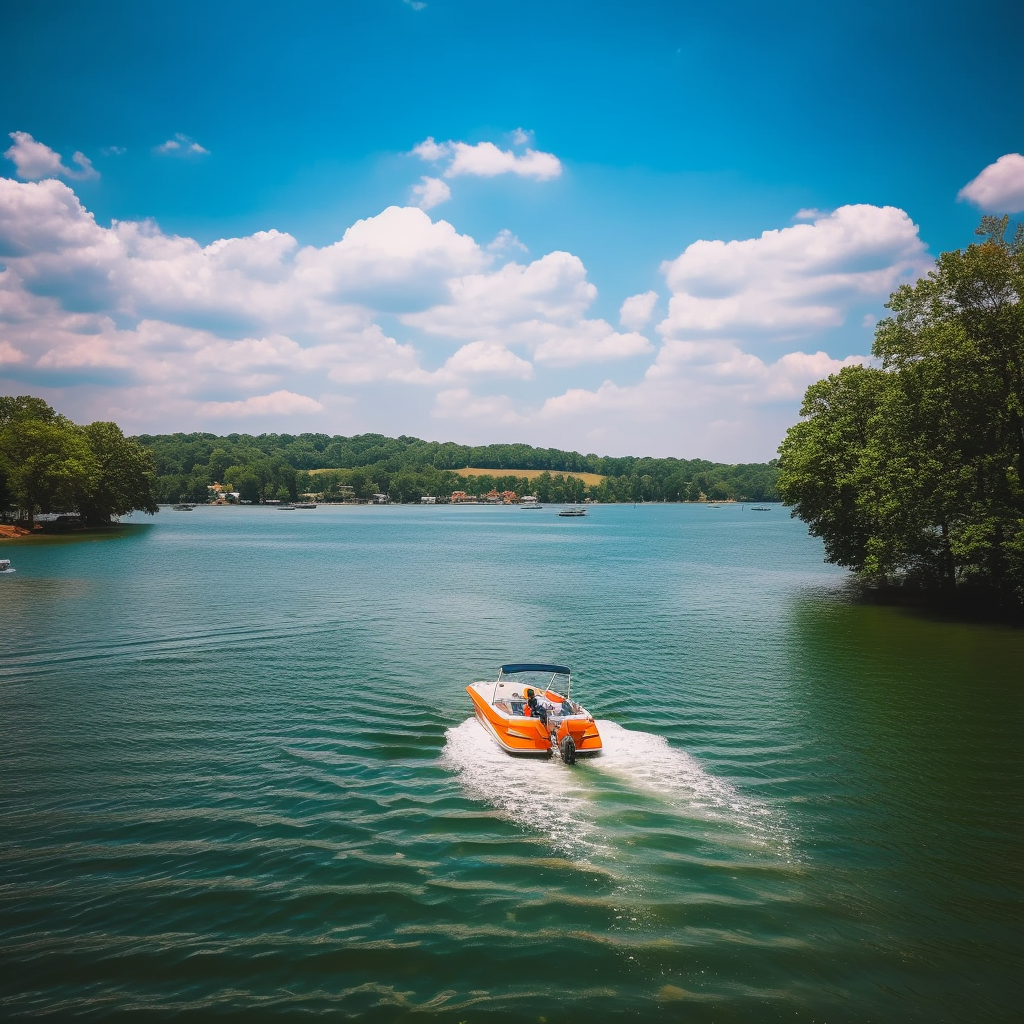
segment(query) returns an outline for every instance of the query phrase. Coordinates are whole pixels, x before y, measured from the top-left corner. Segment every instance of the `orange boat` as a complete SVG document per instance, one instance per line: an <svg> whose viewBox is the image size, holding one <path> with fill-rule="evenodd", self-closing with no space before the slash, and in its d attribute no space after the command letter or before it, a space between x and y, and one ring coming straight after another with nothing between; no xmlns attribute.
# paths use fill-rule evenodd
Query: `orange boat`
<svg viewBox="0 0 1024 1024"><path fill-rule="evenodd" d="M593 716L570 698L571 676L569 667L544 664L516 663L501 666L497 680L474 682L467 687L478 721L499 745L510 754L547 756L557 751L565 763L573 765L577 756L597 754L602 750L602 742ZM559 677L564 677L565 695L553 688Z"/></svg>

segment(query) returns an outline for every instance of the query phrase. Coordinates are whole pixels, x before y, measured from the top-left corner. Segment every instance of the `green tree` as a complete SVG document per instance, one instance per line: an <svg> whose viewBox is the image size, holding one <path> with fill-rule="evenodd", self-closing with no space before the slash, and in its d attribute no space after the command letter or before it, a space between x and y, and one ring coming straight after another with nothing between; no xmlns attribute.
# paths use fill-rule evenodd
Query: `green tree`
<svg viewBox="0 0 1024 1024"><path fill-rule="evenodd" d="M155 470L152 455L136 441L125 437L119 427L111 422L96 422L80 428L100 470L92 485L80 498L77 507L86 525L97 526L109 523L113 518L138 509L154 515L158 510L154 494Z"/></svg>
<svg viewBox="0 0 1024 1024"><path fill-rule="evenodd" d="M985 218L978 232L986 241L941 256L929 277L895 291L888 305L893 315L879 323L873 350L883 369L850 368L809 388L802 412L807 419L790 430L780 450L779 491L824 542L828 558L873 579L909 581L926 589L953 591L964 585L981 584L1006 600L1024 599L1024 256L1024 232L1019 227L1012 242L1005 239L1008 219Z"/></svg>
<svg viewBox="0 0 1024 1024"><path fill-rule="evenodd" d="M100 480L101 468L82 431L69 421L59 417L47 420L19 416L10 420L0 434L0 461L3 465L7 486L15 504L23 513L31 528L38 512L76 510Z"/></svg>

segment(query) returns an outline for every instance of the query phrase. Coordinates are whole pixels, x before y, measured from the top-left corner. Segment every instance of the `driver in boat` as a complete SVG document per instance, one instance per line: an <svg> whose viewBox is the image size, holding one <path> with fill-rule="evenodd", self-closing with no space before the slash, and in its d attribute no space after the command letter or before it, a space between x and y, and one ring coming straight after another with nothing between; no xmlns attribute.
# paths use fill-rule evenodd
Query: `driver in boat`
<svg viewBox="0 0 1024 1024"><path fill-rule="evenodd" d="M540 702L537 697L535 690L531 688L527 688L525 694L527 701L527 708L526 712L528 715L538 717L543 725L546 729L548 711Z"/></svg>

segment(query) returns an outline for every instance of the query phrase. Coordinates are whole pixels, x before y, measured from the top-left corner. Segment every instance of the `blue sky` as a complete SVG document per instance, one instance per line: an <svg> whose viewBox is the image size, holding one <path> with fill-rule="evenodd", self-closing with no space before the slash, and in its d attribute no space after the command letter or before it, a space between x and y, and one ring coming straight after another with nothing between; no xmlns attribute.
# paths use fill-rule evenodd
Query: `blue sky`
<svg viewBox="0 0 1024 1024"><path fill-rule="evenodd" d="M891 288L924 272L935 253L969 243L981 212L1018 212L1022 167L1008 158L1024 150L1024 91L1007 42L1023 35L1019 3L701 4L365 0L349 3L18 4L0 1L0 136L11 155L0 169L0 392L41 394L78 419L115 418L130 430L377 431L474 442L519 440L589 451L745 460L771 457L809 382L870 350L873 325Z"/></svg>

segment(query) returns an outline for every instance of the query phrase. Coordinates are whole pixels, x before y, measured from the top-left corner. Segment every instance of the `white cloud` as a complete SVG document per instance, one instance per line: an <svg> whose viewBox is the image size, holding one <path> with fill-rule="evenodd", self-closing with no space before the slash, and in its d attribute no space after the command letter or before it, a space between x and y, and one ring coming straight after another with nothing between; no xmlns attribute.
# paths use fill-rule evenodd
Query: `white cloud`
<svg viewBox="0 0 1024 1024"><path fill-rule="evenodd" d="M760 237L737 241L696 241L678 257L661 265L672 294L668 316L658 328L667 338L706 332L751 332L784 340L844 324L847 310L858 301L871 300L883 301L900 282L915 279L931 266L917 228L904 211L891 207L845 206L810 223L764 232Z"/></svg>
<svg viewBox="0 0 1024 1024"><path fill-rule="evenodd" d="M586 277L586 270L577 256L563 252L553 252L525 266L511 261L497 270L466 275L449 280L447 287L451 299L420 312L403 315L401 321L434 336L482 340L525 347L539 363L560 367L622 359L654 350L648 340L637 333L619 333L604 320L587 319L585 314L598 292Z"/></svg>
<svg viewBox="0 0 1024 1024"><path fill-rule="evenodd" d="M551 325L537 325L537 334L544 339L534 346L534 359L539 363L560 367L570 367L588 363L604 362L623 359L652 352L653 347L647 338L635 332L623 334L617 332L604 320L586 320L570 327L560 329Z"/></svg>
<svg viewBox="0 0 1024 1024"><path fill-rule="evenodd" d="M520 127L514 130L511 137L513 145L526 145L533 141L534 132L526 130Z"/></svg>
<svg viewBox="0 0 1024 1024"><path fill-rule="evenodd" d="M24 362L26 358L25 354L6 341L0 341L0 365L6 364L12 365Z"/></svg>
<svg viewBox="0 0 1024 1024"><path fill-rule="evenodd" d="M177 132L174 137L154 147L154 152L163 155L172 155L186 157L192 157L204 155L208 155L210 151L188 136Z"/></svg>
<svg viewBox="0 0 1024 1024"><path fill-rule="evenodd" d="M422 176L420 184L413 186L412 195L415 205L424 210L428 210L451 198L451 188L441 179L428 176Z"/></svg>
<svg viewBox="0 0 1024 1024"><path fill-rule="evenodd" d="M621 329L590 313L598 294L580 258L560 250L520 263L495 254L517 248L516 236L504 231L487 247L416 207L392 207L352 224L334 244L304 247L291 235L274 229L203 244L192 238L165 234L153 222L119 221L101 227L68 185L52 178L32 183L0 177L0 372L4 388L30 387L76 418L120 418L128 430L175 429L244 418L251 428L275 429L275 417L294 416L311 429L385 429L431 435L430 423L453 422L473 437L507 441L510 432L533 443L616 453L640 452L743 459L770 457L808 382L862 357L836 358L813 325L848 318L861 348L863 306L881 302L906 269L926 262L917 231L901 211L848 207L812 222L738 242L697 242L664 267L673 298L658 349L639 331L658 307L654 289L621 302ZM595 369L621 363L602 385ZM793 334L812 335L797 345L787 341ZM484 380L496 394L477 395ZM500 382L516 382L512 398Z"/></svg>
<svg viewBox="0 0 1024 1024"><path fill-rule="evenodd" d="M1024 155L1017 153L1008 153L983 169L978 176L962 188L958 194L958 200L967 200L980 209L995 213L1016 213L1024 210Z"/></svg>
<svg viewBox="0 0 1024 1024"><path fill-rule="evenodd" d="M202 404L197 411L202 415L220 417L276 416L287 416L304 413L308 414L320 412L324 409L321 403L312 398L285 390L280 390L269 394L250 397L244 400L224 402L210 402Z"/></svg>
<svg viewBox="0 0 1024 1024"><path fill-rule="evenodd" d="M525 423L527 418L516 406L513 400L506 395L476 396L464 387L440 392L436 398L433 414L436 418L466 420L484 420L489 423L501 425L519 425Z"/></svg>
<svg viewBox="0 0 1024 1024"><path fill-rule="evenodd" d="M78 180L96 179L100 174L94 169L89 159L82 153L76 151L73 155L72 162L78 165L77 169L67 167L63 164L61 155L46 145L37 141L28 133L17 131L10 133L9 137L14 140L13 144L3 155L15 163L18 176L23 179L33 180L62 177Z"/></svg>
<svg viewBox="0 0 1024 1024"><path fill-rule="evenodd" d="M802 208L797 211L793 219L800 221L813 221L829 215L829 212L816 208Z"/></svg>
<svg viewBox="0 0 1024 1024"><path fill-rule="evenodd" d="M534 368L532 364L516 355L504 345L496 342L476 341L463 346L447 360L441 372L443 377L457 377L489 375L526 380L534 378Z"/></svg>
<svg viewBox="0 0 1024 1024"><path fill-rule="evenodd" d="M620 309L620 323L628 329L636 331L642 330L651 320L658 297L655 291L649 291L644 293L631 296L624 300Z"/></svg>
<svg viewBox="0 0 1024 1024"><path fill-rule="evenodd" d="M556 251L526 265L510 262L496 271L463 275L447 282L450 301L404 318L406 322L432 334L466 339L494 335L540 321L568 324L578 321L596 296L597 290L586 278L586 271L579 258L569 253Z"/></svg>
<svg viewBox="0 0 1024 1024"><path fill-rule="evenodd" d="M446 164L443 174L449 178L465 175L484 177L493 177L508 173L544 182L557 177L562 173L562 165L558 158L552 154L528 148L520 155L510 150L503 150L491 142L483 142L473 145L467 143L450 141L438 143L431 136L413 148L413 153L425 161ZM527 137L521 129L517 129L517 139Z"/></svg>
<svg viewBox="0 0 1024 1024"><path fill-rule="evenodd" d="M423 0L403 0L404 3L409 6L415 11L420 11L424 9L428 6Z"/></svg>
<svg viewBox="0 0 1024 1024"><path fill-rule="evenodd" d="M529 248L521 242L520 239L507 228L503 228L486 247L489 252L498 253L520 251L527 254Z"/></svg>

